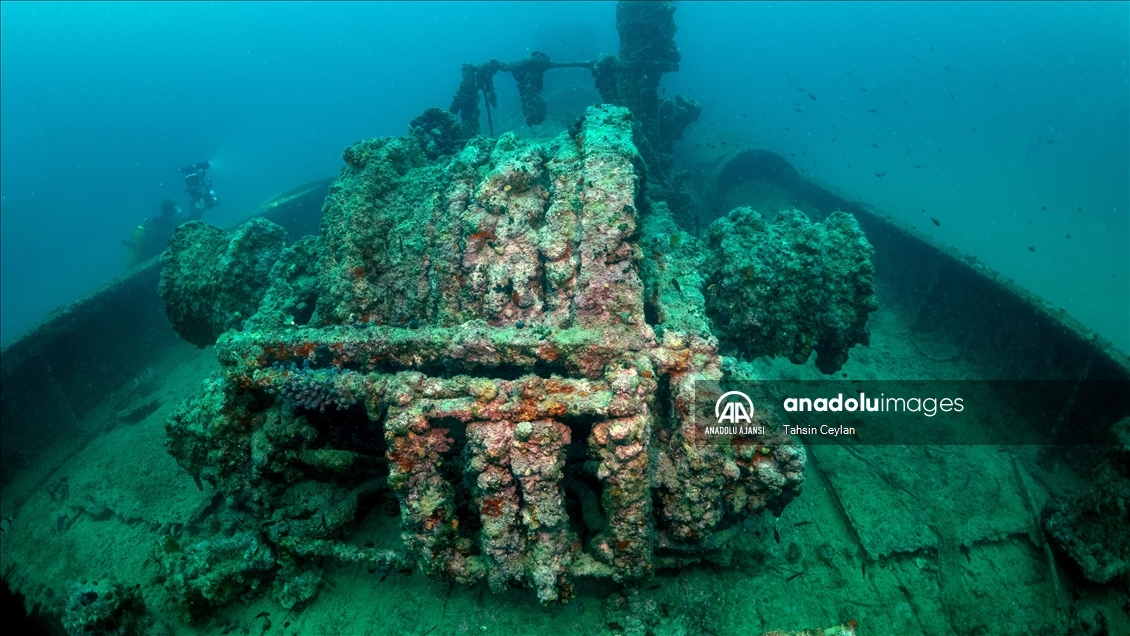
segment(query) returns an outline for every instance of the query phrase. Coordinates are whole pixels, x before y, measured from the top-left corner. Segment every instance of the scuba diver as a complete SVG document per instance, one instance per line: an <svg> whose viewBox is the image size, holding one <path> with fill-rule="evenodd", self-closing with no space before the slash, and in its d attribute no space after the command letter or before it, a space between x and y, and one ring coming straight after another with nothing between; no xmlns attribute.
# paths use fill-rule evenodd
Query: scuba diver
<svg viewBox="0 0 1130 636"><path fill-rule="evenodd" d="M197 215L192 220L198 219L203 212L217 206L220 202L212 189L212 182L205 172L211 167L209 162L200 162L191 166L181 168L180 172L185 175L186 192L190 195L192 214Z"/></svg>
<svg viewBox="0 0 1130 636"><path fill-rule="evenodd" d="M220 202L212 189L212 183L206 172L210 167L209 162L201 162L178 170L185 176L186 192L190 198L190 210L186 213L174 201L168 200L162 202L160 215L146 219L142 224L136 227L130 240L122 240L123 244L130 248L130 252L127 268L131 268L161 253L177 227L187 222L200 219L205 211L217 206Z"/></svg>

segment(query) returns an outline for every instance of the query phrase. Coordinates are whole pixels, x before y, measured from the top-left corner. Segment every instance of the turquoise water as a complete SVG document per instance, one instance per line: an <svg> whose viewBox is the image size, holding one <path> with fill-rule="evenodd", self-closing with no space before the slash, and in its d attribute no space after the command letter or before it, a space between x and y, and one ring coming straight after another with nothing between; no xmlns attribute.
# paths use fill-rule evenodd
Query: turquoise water
<svg viewBox="0 0 1130 636"><path fill-rule="evenodd" d="M142 219L157 214L161 199L185 199L176 168L209 159L223 204L208 214L213 222L230 223L276 192L336 173L342 148L360 138L399 133L424 107L449 104L463 62L519 59L538 49L557 60L586 59L617 50L614 3L243 4L97 3L70 4L4 3L2 26L2 139L3 309L0 340L9 341L51 310L117 276L126 258L121 242ZM977 257L1078 318L1125 350L1130 349L1130 228L1127 4L1123 3L756 4L694 3L679 6L677 17L682 72L665 75L663 88L702 100L705 111L675 151L688 162L697 159L695 144L730 139L752 142L784 154L808 175L854 199L862 199ZM584 106L592 85L586 71L561 71L546 77L553 115L566 119ZM510 82L499 82L501 121L519 109Z"/></svg>
<svg viewBox="0 0 1130 636"><path fill-rule="evenodd" d="M1116 512L1125 502L1130 331L1130 10L1126 4L676 4L680 69L667 68L657 95L697 98L703 111L673 145L674 171L665 167L646 116L603 105L586 68L552 69L545 78L546 121L529 127L509 73L499 73L488 138L461 139L441 113L399 140L423 109L450 105L463 63L523 59L538 50L561 62L618 52L615 3L0 4L1 339L4 343L0 515L4 612L30 614L28 633L229 634L1104 634L1129 630L1125 536ZM767 418L776 380L827 380L818 395L918 391L965 398L965 420L931 411L876 430L857 420L830 441L803 427L720 451L683 436L721 380ZM266 217L232 235L199 225L181 228L159 268L153 261L58 315L48 313L122 275L139 224L170 202L189 207L181 167L205 160L221 206L204 210L204 222L232 228L258 209ZM1060 380L1043 386L981 382L983 378ZM903 426L924 426L940 437L898 438ZM319 241L292 242L322 221ZM689 218L679 182L698 206ZM967 381L897 385L894 380Z"/></svg>

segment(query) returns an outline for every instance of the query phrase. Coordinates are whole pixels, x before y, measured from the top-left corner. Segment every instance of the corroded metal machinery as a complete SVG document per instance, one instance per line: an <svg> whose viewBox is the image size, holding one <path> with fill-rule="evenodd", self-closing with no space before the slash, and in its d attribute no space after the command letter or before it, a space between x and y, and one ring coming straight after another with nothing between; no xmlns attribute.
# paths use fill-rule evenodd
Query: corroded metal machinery
<svg viewBox="0 0 1130 636"><path fill-rule="evenodd" d="M345 151L347 166L329 192L320 235L283 248L265 222L256 221L218 241L203 224L182 226L165 257L162 291L178 332L202 333L201 325L241 325L222 333L215 347L222 366L202 396L186 404L169 424L170 450L187 470L227 492L252 529L289 558L324 556L417 565L430 576L466 582L486 578L496 590L515 583L535 588L543 602L569 596L572 577L589 575L624 581L648 577L658 564L696 558L717 546L713 534L801 484L805 452L787 436L757 447L706 446L694 440L694 382L721 378L720 359L705 317L699 261L692 238L676 229L664 206L647 201L627 108L591 107L579 129L545 144L477 137L452 154L429 160L417 135L364 141ZM403 548L394 554L348 545L348 526L359 508L348 492L385 476L400 503ZM333 513L303 520L304 508L286 505L288 489L310 479L343 493ZM232 288L244 280L243 294L207 294L201 287ZM237 311L250 299L258 301L254 316Z"/></svg>

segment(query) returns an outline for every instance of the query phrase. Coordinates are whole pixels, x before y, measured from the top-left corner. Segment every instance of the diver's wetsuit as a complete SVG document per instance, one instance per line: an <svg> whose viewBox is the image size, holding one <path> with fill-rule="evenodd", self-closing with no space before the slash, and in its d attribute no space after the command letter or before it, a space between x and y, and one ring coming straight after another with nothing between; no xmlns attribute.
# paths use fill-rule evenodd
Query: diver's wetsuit
<svg viewBox="0 0 1130 636"><path fill-rule="evenodd" d="M162 214L147 219L135 229L131 239L122 243L132 249L127 267L131 268L162 252L177 227L187 222L200 219L204 209L195 208L186 213L180 210L179 206L170 206L166 203L163 208Z"/></svg>
<svg viewBox="0 0 1130 636"><path fill-rule="evenodd" d="M186 222L200 219L204 211L219 206L219 200L212 189L212 181L207 175L207 170L211 167L209 162L201 162L178 170L184 176L186 191L191 201L189 211L186 215L173 201L162 202L162 215L149 218L136 228L130 240L122 241L131 251L127 267L131 268L162 252L177 227Z"/></svg>

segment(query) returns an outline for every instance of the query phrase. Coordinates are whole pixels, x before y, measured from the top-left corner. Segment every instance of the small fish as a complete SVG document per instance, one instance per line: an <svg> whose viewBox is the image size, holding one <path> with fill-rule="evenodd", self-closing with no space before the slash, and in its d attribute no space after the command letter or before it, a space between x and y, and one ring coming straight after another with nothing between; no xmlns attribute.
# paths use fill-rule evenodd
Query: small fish
<svg viewBox="0 0 1130 636"><path fill-rule="evenodd" d="M7 537L7 535L11 533L13 526L13 521L11 515L4 517L0 522L0 537Z"/></svg>
<svg viewBox="0 0 1130 636"><path fill-rule="evenodd" d="M775 542L779 544L781 540L778 528L774 526L773 532L774 530L774 534Z"/></svg>
<svg viewBox="0 0 1130 636"><path fill-rule="evenodd" d="M1071 235L1069 234L1067 234L1065 235L1067 239L1070 239L1071 237Z"/></svg>
<svg viewBox="0 0 1130 636"><path fill-rule="evenodd" d="M811 94L808 94L811 100L816 101L816 96Z"/></svg>
<svg viewBox="0 0 1130 636"><path fill-rule="evenodd" d="M719 143L724 146L728 145L727 144L727 142L721 141Z"/></svg>
<svg viewBox="0 0 1130 636"><path fill-rule="evenodd" d="M1054 141L1050 139L1045 143L1049 144L1053 144L1054 142Z"/></svg>
<svg viewBox="0 0 1130 636"><path fill-rule="evenodd" d="M977 128L972 126L971 127L973 131L977 131Z"/></svg>
<svg viewBox="0 0 1130 636"><path fill-rule="evenodd" d="M1027 249L1031 252L1035 252L1036 250L1037 249L1033 246L1028 246Z"/></svg>
<svg viewBox="0 0 1130 636"><path fill-rule="evenodd" d="M741 117L748 117L748 115L746 113L742 113Z"/></svg>
<svg viewBox="0 0 1130 636"><path fill-rule="evenodd" d="M815 522L808 520L798 522L794 523L794 527L799 527L812 524Z"/></svg>
<svg viewBox="0 0 1130 636"><path fill-rule="evenodd" d="M872 143L870 145L875 148L879 148L878 144Z"/></svg>
<svg viewBox="0 0 1130 636"><path fill-rule="evenodd" d="M1046 211L1046 206L1041 206L1040 210Z"/></svg>
<svg viewBox="0 0 1130 636"><path fill-rule="evenodd" d="M955 99L955 97L953 93L952 92L950 93L951 99Z"/></svg>
<svg viewBox="0 0 1130 636"><path fill-rule="evenodd" d="M256 620L260 618L264 618L270 616L270 612L266 611L262 611L253 618L252 620Z"/></svg>
<svg viewBox="0 0 1130 636"><path fill-rule="evenodd" d="M1082 213L1080 212L1084 212L1083 211L1081 207L1082 206L1077 206L1077 212Z"/></svg>
<svg viewBox="0 0 1130 636"><path fill-rule="evenodd" d="M798 91L801 92L808 92L803 88L798 88Z"/></svg>
<svg viewBox="0 0 1130 636"><path fill-rule="evenodd" d="M862 92L867 92L867 89L865 88L860 88L859 90Z"/></svg>
<svg viewBox="0 0 1130 636"><path fill-rule="evenodd" d="M926 211L925 209L921 209L921 213L925 213Z"/></svg>
<svg viewBox="0 0 1130 636"><path fill-rule="evenodd" d="M795 111L796 112L800 113L803 112L802 109L798 108L796 108Z"/></svg>
<svg viewBox="0 0 1130 636"><path fill-rule="evenodd" d="M923 166L919 165L916 165L915 168L917 169L919 169Z"/></svg>
<svg viewBox="0 0 1130 636"><path fill-rule="evenodd" d="M872 113L876 113L878 112L877 109L870 109L869 113L870 112Z"/></svg>
<svg viewBox="0 0 1130 636"><path fill-rule="evenodd" d="M57 532L62 533L67 529L68 523L68 518L66 514L57 516L56 527Z"/></svg>
<svg viewBox="0 0 1130 636"><path fill-rule="evenodd" d="M941 224L939 220L935 218L931 217L931 222L936 226L940 226Z"/></svg>
<svg viewBox="0 0 1130 636"><path fill-rule="evenodd" d="M951 68L947 66L943 66L944 70L948 72L950 69Z"/></svg>
<svg viewBox="0 0 1130 636"><path fill-rule="evenodd" d="M881 178L887 173L874 173L876 177Z"/></svg>
<svg viewBox="0 0 1130 636"><path fill-rule="evenodd" d="M785 582L790 582L805 573L806 570L802 570L799 572L797 572L791 575L785 579Z"/></svg>
<svg viewBox="0 0 1130 636"><path fill-rule="evenodd" d="M673 278L671 280L672 285L676 291L682 294L681 286L680 285L677 279Z"/></svg>
<svg viewBox="0 0 1130 636"><path fill-rule="evenodd" d="M697 143L695 143L694 146L698 148L701 148L701 144Z"/></svg>
<svg viewBox="0 0 1130 636"><path fill-rule="evenodd" d="M791 131L791 128L787 127L783 128L787 131Z"/></svg>
<svg viewBox="0 0 1130 636"><path fill-rule="evenodd" d="M934 48L931 44L930 48L930 52L932 53L934 52Z"/></svg>

